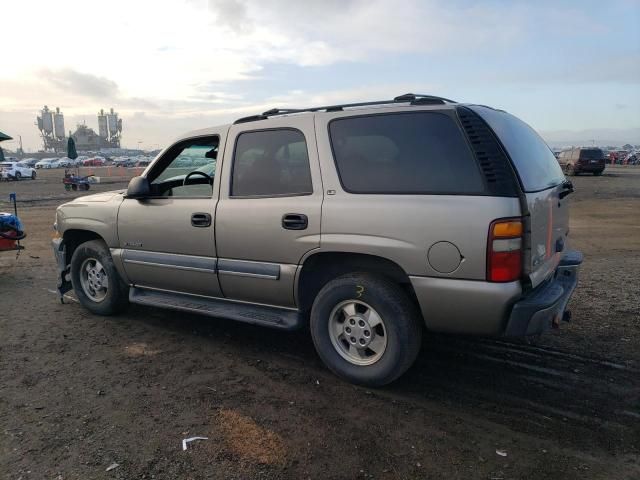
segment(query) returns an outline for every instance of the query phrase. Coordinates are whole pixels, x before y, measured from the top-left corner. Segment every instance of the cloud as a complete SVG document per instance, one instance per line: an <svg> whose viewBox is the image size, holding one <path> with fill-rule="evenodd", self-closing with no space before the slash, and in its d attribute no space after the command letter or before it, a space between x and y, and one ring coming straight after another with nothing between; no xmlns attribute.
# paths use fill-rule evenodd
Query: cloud
<svg viewBox="0 0 640 480"><path fill-rule="evenodd" d="M118 86L116 82L107 78L80 72L70 68L66 68L59 70L42 69L38 72L38 76L45 82L49 82L60 90L69 91L79 96L85 96L93 98L115 97L118 93Z"/></svg>
<svg viewBox="0 0 640 480"><path fill-rule="evenodd" d="M521 36L527 13L526 9L518 6L500 7L457 6L434 0L407 0L393 9L386 0L332 0L321 2L289 0L274 0L267 2L252 0L211 0L207 5L216 18L215 27L228 29L246 39L252 40L249 44L257 59L289 62L304 66L325 65L343 61L360 61L385 53L411 53L445 51L474 51L487 45L498 46L511 43ZM243 49L244 42L240 41L238 48Z"/></svg>

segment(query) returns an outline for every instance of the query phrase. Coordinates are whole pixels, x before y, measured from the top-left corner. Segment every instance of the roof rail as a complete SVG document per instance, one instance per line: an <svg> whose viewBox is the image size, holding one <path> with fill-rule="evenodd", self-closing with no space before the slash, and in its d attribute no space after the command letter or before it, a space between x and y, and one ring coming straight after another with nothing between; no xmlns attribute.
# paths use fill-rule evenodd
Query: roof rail
<svg viewBox="0 0 640 480"><path fill-rule="evenodd" d="M236 120L233 124L244 123L267 119L274 116L307 112L327 111L325 112L341 111L347 108L386 105L397 103L409 103L412 105L433 105L449 103L455 104L456 102L447 98L430 95L408 93L396 97L392 100L388 100L342 104L314 107L299 109L284 109L274 108L266 111L261 114L241 118Z"/></svg>

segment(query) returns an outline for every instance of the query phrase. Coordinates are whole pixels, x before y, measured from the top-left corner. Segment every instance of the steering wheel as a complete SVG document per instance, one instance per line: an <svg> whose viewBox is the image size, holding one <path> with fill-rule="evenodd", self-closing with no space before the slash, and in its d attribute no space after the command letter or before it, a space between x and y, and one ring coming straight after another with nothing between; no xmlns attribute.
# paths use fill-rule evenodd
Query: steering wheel
<svg viewBox="0 0 640 480"><path fill-rule="evenodd" d="M205 173L200 171L195 170L197 171L193 171L186 175L183 181L183 186L186 186L187 184L188 179L192 176L196 175L200 175L208 179L209 183L209 184L213 184L213 178Z"/></svg>

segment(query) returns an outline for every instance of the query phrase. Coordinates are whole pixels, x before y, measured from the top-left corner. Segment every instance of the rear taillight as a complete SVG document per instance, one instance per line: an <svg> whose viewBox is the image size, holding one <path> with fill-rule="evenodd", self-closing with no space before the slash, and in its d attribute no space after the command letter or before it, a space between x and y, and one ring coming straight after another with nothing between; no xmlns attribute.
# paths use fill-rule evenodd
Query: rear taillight
<svg viewBox="0 0 640 480"><path fill-rule="evenodd" d="M493 282L508 282L518 280L522 273L522 244L523 226L521 218L508 218L493 221L490 226L488 239L487 254L487 280Z"/></svg>

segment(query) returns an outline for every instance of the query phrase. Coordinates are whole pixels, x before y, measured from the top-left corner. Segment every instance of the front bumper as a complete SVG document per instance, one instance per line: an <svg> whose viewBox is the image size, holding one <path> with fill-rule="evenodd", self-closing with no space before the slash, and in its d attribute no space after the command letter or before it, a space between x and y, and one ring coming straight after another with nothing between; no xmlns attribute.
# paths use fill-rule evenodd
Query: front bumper
<svg viewBox="0 0 640 480"><path fill-rule="evenodd" d="M62 238L54 238L52 241L52 246L57 265L57 289L62 300L64 294L72 289L72 285L69 276L69 266L66 260L66 246Z"/></svg>
<svg viewBox="0 0 640 480"><path fill-rule="evenodd" d="M564 316L566 307L577 284L579 267L583 260L583 254L578 251L570 251L563 256L552 278L544 284L526 294L518 301L514 305L511 311L504 334L506 336L515 336L519 337L540 334L556 326Z"/></svg>

